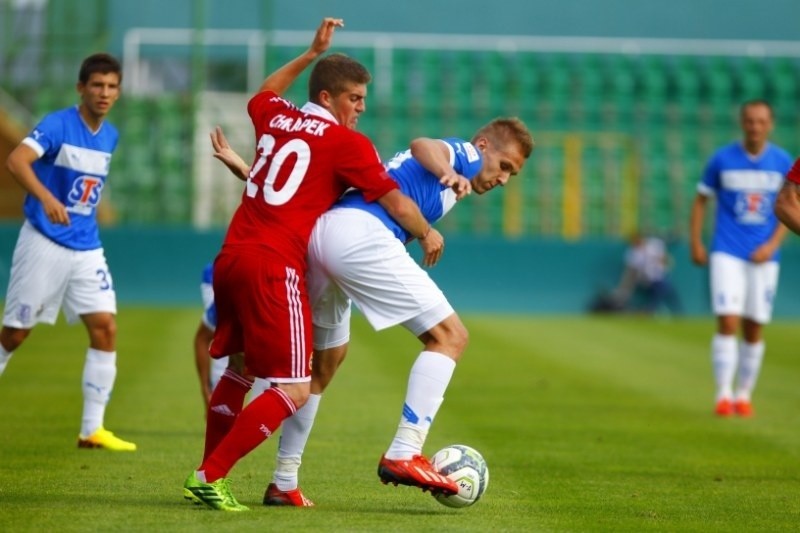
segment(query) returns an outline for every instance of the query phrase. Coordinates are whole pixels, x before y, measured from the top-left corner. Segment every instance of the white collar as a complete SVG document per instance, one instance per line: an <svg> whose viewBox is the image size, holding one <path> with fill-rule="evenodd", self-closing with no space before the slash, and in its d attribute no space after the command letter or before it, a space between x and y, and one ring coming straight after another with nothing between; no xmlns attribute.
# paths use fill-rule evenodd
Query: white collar
<svg viewBox="0 0 800 533"><path fill-rule="evenodd" d="M338 124L338 120L325 108L317 104L313 103L309 101L304 104L300 110L304 113L319 116L335 123Z"/></svg>

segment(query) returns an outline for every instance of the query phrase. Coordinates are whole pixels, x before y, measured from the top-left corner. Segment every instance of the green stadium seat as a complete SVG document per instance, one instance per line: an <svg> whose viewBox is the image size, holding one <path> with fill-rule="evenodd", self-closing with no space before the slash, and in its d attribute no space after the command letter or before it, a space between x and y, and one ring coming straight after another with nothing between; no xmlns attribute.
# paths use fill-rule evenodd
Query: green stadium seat
<svg viewBox="0 0 800 533"><path fill-rule="evenodd" d="M630 56L614 54L605 57L604 66L604 92L607 108L604 114L604 120L608 126L619 127L628 123L635 113L636 91L636 75L634 61Z"/></svg>
<svg viewBox="0 0 800 533"><path fill-rule="evenodd" d="M737 71L738 98L740 102L753 99L763 99L767 98L767 89L765 72L763 59L753 58L748 58L744 59L740 59Z"/></svg>
<svg viewBox="0 0 800 533"><path fill-rule="evenodd" d="M639 110L638 114L646 123L663 124L668 99L669 83L666 64L661 56L643 56L637 66L637 92L639 96Z"/></svg>
<svg viewBox="0 0 800 533"><path fill-rule="evenodd" d="M733 66L728 58L712 58L703 70L704 98L705 106L708 112L709 122L707 126L730 124L735 116L736 108L734 85L734 73Z"/></svg>
<svg viewBox="0 0 800 533"><path fill-rule="evenodd" d="M700 66L694 57L682 56L674 59L671 71L671 81L674 91L675 117L682 122L695 123L699 121L699 109L701 85Z"/></svg>

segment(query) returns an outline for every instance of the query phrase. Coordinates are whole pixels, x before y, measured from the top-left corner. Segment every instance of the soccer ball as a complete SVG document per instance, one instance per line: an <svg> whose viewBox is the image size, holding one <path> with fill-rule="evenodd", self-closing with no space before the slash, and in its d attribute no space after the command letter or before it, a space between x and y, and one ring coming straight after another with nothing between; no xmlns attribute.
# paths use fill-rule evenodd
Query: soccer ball
<svg viewBox="0 0 800 533"><path fill-rule="evenodd" d="M445 506L456 508L467 507L477 502L486 490L489 480L489 473L487 465L481 454L477 450L465 445L455 444L446 447L437 452L431 459L432 466L437 471L455 482L459 488L458 493L453 495L434 494L434 498Z"/></svg>

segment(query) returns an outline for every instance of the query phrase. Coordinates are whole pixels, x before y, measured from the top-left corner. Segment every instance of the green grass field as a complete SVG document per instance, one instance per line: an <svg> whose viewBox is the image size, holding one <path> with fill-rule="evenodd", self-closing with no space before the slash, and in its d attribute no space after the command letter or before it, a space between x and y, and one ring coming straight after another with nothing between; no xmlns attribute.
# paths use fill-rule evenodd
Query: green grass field
<svg viewBox="0 0 800 533"><path fill-rule="evenodd" d="M466 316L472 342L456 373L425 448L428 453L458 441L482 451L491 470L491 483L483 499L467 510L450 510L414 488L382 486L376 476L377 461L391 439L399 417L408 371L419 346L402 328L375 334L359 317L355 321L350 356L324 400L301 470L301 487L318 505L311 509L265 508L259 503L272 469L276 439L271 439L232 470L234 493L253 511L239 514L214 512L183 502L181 488L183 480L201 459L204 421L190 348L199 310L122 308L119 318L119 374L106 419L108 428L140 445L133 455L75 448L81 407L80 380L85 340L82 327L39 327L12 360L0 381L0 531L429 531L796 531L800 522L800 361L797 357L798 323L778 322L767 328L767 358L755 399L754 419L718 419L711 415L713 391L708 351L713 325L711 318L674 321L625 318Z"/></svg>

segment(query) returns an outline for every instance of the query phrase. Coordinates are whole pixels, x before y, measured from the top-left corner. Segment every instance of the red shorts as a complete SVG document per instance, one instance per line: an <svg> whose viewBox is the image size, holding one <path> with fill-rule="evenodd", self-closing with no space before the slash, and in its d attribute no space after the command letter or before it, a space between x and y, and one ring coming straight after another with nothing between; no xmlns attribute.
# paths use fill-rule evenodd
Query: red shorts
<svg viewBox="0 0 800 533"><path fill-rule="evenodd" d="M305 277L305 264L291 265L277 253L244 253L235 249L224 249L217 258L214 265L213 282L217 315L217 325L210 351L213 358L244 352L246 373L277 382L302 382L310 380L312 349L312 326Z"/></svg>

